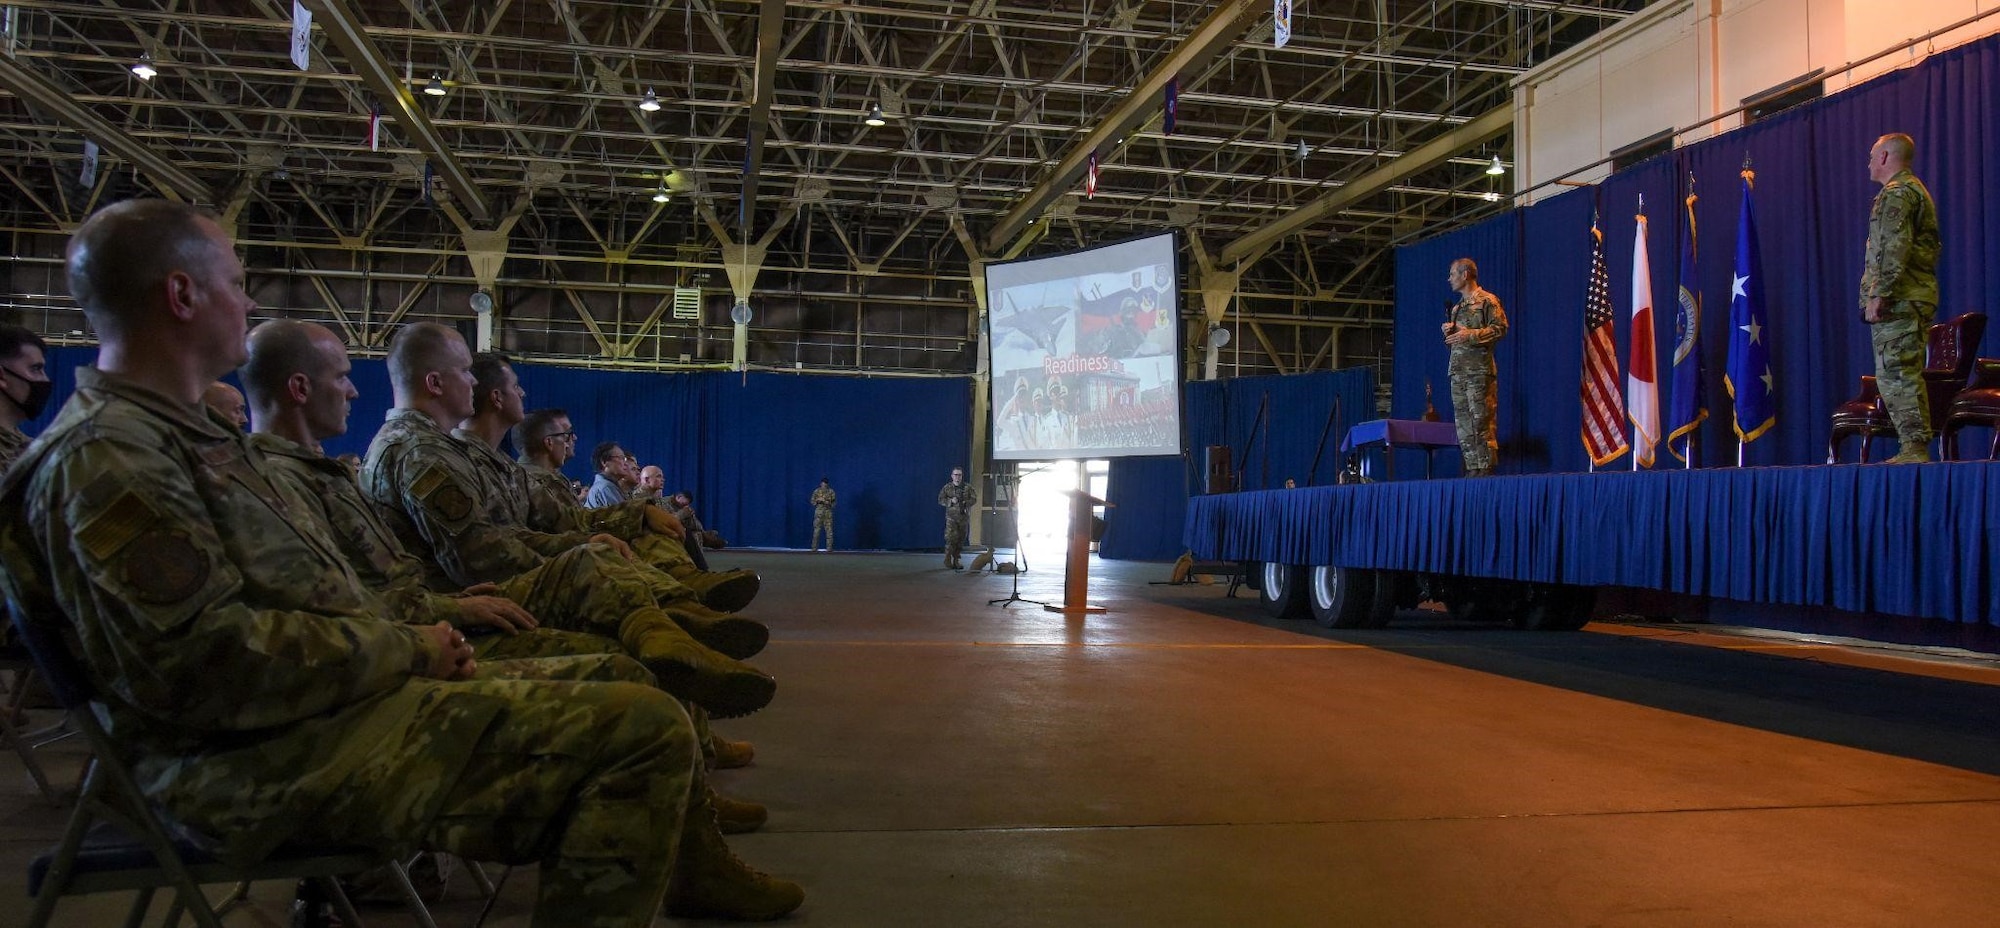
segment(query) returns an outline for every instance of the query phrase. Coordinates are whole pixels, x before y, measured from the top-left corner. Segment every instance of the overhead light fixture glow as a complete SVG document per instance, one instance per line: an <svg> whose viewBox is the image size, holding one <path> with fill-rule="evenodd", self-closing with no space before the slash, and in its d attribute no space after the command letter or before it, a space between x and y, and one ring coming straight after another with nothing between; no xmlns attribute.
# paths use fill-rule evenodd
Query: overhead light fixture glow
<svg viewBox="0 0 2000 928"><path fill-rule="evenodd" d="M1488 202L1497 202L1501 199L1501 195L1495 191L1487 191L1482 196L1483 199Z"/></svg>
<svg viewBox="0 0 2000 928"><path fill-rule="evenodd" d="M659 204L664 204L669 202L671 198L671 193L663 182L652 195L652 201Z"/></svg>
<svg viewBox="0 0 2000 928"><path fill-rule="evenodd" d="M879 103L873 103L864 119L864 124L871 127L880 127L887 124L887 120Z"/></svg>
<svg viewBox="0 0 2000 928"><path fill-rule="evenodd" d="M131 66L132 73L143 81L149 81L158 74L150 54L142 54L136 63Z"/></svg>
<svg viewBox="0 0 2000 928"><path fill-rule="evenodd" d="M644 92L638 106L639 110L650 113L659 111L661 107L654 89L648 88Z"/></svg>
<svg viewBox="0 0 2000 928"><path fill-rule="evenodd" d="M1496 176L1506 174L1506 168L1496 154L1492 159L1490 164L1485 171L1486 174Z"/></svg>
<svg viewBox="0 0 2000 928"><path fill-rule="evenodd" d="M441 97L446 95L447 91L441 80L440 75L434 73L423 89L423 93L427 95Z"/></svg>
<svg viewBox="0 0 2000 928"><path fill-rule="evenodd" d="M1217 324L1211 326L1208 332L1208 345L1213 348L1220 348L1225 347L1231 342L1231 331Z"/></svg>
<svg viewBox="0 0 2000 928"><path fill-rule="evenodd" d="M1296 142L1294 153L1294 157L1298 160L1304 161L1309 155L1310 151L1306 141L1301 139Z"/></svg>

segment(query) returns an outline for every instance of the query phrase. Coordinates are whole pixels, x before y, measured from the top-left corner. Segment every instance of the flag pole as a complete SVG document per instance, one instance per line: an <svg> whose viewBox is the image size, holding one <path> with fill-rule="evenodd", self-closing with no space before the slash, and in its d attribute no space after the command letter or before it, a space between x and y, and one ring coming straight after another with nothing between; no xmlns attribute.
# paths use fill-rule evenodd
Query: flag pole
<svg viewBox="0 0 2000 928"><path fill-rule="evenodd" d="M1633 435L1631 459L1631 470L1636 473L1639 469L1639 458L1638 447L1641 434L1639 424L1634 420L1633 425ZM1638 196L1638 214L1643 220L1644 212L1644 196L1641 192ZM1632 337L1636 339L1638 334L1635 327ZM1628 409L1631 407L1628 400Z"/></svg>

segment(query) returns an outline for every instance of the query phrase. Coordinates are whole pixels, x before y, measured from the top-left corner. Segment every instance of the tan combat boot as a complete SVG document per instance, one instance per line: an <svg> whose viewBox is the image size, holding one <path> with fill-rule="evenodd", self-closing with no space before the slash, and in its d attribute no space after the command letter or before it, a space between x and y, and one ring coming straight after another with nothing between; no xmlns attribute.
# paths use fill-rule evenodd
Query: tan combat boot
<svg viewBox="0 0 2000 928"><path fill-rule="evenodd" d="M667 571L671 576L696 594L702 604L711 609L727 613L740 611L750 603L761 589L761 580L754 571L740 568L717 572L700 570L688 565L683 565Z"/></svg>
<svg viewBox="0 0 2000 928"><path fill-rule="evenodd" d="M739 660L746 659L761 652L769 641L769 628L758 621L714 611L690 602L677 602L661 606L686 633L702 644L728 657Z"/></svg>
<svg viewBox="0 0 2000 928"><path fill-rule="evenodd" d="M711 766L716 769L734 769L748 766L753 762L755 755L754 745L747 741L733 741L714 735L709 743Z"/></svg>
<svg viewBox="0 0 2000 928"><path fill-rule="evenodd" d="M718 828L723 835L750 833L760 829L768 820L768 811L762 804L733 799L716 792L711 787L709 797L714 808Z"/></svg>
<svg viewBox="0 0 2000 928"><path fill-rule="evenodd" d="M658 609L639 609L630 615L620 627L620 640L627 652L653 672L662 691L700 706L715 718L731 718L751 714L767 705L775 693L775 680L757 669L724 656L690 637L668 614Z"/></svg>
<svg viewBox="0 0 2000 928"><path fill-rule="evenodd" d="M669 916L683 918L709 918L745 921L765 921L783 917L803 904L804 890L796 883L777 879L751 868L730 852L717 825L715 805L710 801L711 791L698 784L693 791L675 865L666 893L665 910Z"/></svg>

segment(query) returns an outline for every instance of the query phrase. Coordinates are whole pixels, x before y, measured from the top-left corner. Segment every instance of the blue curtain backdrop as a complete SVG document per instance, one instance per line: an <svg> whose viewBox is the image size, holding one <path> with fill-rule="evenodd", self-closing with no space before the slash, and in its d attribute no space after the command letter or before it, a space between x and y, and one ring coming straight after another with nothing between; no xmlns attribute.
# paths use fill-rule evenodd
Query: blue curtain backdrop
<svg viewBox="0 0 2000 928"><path fill-rule="evenodd" d="M1241 486L1251 490L1280 488L1289 477L1299 486L1331 484L1338 465L1338 445L1347 426L1376 417L1374 374L1367 368L1196 382L1182 386L1187 454L1182 456L1113 459L1110 465L1105 531L1099 553L1105 559L1172 560L1185 551L1182 540L1187 499L1202 489L1206 445L1227 445L1240 468ZM1259 407L1269 399L1266 425L1256 426ZM1314 471L1315 449L1324 431L1326 447ZM1331 431L1326 429L1337 404L1340 414Z"/></svg>
<svg viewBox="0 0 2000 928"><path fill-rule="evenodd" d="M1495 351L1501 380L1498 428L1504 474L1587 470L1579 436L1582 320L1593 212L1603 230L1622 375L1629 370L1632 248L1638 199L1645 200L1662 411L1668 410L1678 246L1689 176L1696 189L1697 269L1702 305L1703 398L1711 416L1699 429L1698 464L1733 465L1736 452L1729 398L1721 382L1728 348L1728 310L1744 160L1751 159L1777 398L1778 425L1746 449L1748 465L1809 464L1824 461L1831 408L1857 393L1860 375L1873 373L1868 330L1859 320L1858 287L1868 211L1878 187L1867 178L1865 160L1872 141L1886 132L1906 131L1918 140L1915 170L1937 199L1943 238L1940 321L1973 310L2000 316L2000 125L1991 102L2000 96L2000 38L1989 37L1758 124L1673 151L1613 175L1594 188L1575 190L1455 232L1397 249L1393 415L1411 419L1422 413L1425 383L1435 384L1439 414L1452 417L1444 385L1445 353L1438 329L1449 290L1444 278L1450 260L1463 256L1479 262L1482 283L1504 302L1513 328ZM1978 353L2000 357L2000 334L1990 334ZM1970 430L1963 448L1984 449L1987 432ZM1679 466L1662 448L1655 467ZM1609 466L1627 470L1629 456Z"/></svg>

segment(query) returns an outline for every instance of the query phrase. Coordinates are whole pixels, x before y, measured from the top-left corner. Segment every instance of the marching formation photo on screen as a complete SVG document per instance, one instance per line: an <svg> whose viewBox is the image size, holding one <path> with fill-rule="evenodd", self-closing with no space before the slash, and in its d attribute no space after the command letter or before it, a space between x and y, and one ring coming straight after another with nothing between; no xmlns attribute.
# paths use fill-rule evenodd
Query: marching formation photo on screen
<svg viewBox="0 0 2000 928"><path fill-rule="evenodd" d="M993 453L998 459L1037 460L1176 454L1180 451L1178 279L1174 235L1166 234L1076 252L988 266L987 271L992 376L990 406Z"/></svg>

